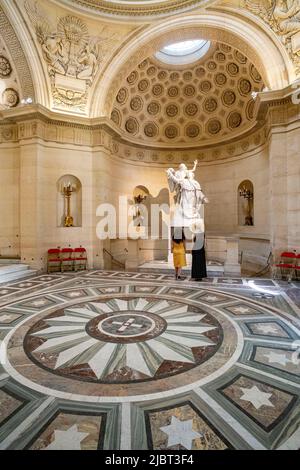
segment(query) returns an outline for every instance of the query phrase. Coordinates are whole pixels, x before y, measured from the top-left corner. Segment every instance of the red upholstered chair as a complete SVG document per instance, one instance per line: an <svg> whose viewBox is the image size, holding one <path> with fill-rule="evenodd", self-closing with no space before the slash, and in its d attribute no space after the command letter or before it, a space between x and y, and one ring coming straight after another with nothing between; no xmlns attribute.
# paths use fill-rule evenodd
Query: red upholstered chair
<svg viewBox="0 0 300 470"><path fill-rule="evenodd" d="M75 271L82 270L86 270L87 268L87 253L85 248L81 247L74 249L74 267Z"/></svg>
<svg viewBox="0 0 300 470"><path fill-rule="evenodd" d="M295 275L297 280L300 280L300 254L298 254L297 257L295 268Z"/></svg>
<svg viewBox="0 0 300 470"><path fill-rule="evenodd" d="M53 272L60 272L61 270L61 266L60 249L56 248L54 249L49 249L47 253L47 271L48 273Z"/></svg>
<svg viewBox="0 0 300 470"><path fill-rule="evenodd" d="M73 270L74 264L74 259L73 254L74 250L71 248L63 248L61 251L61 272Z"/></svg>
<svg viewBox="0 0 300 470"><path fill-rule="evenodd" d="M289 280L291 280L295 272L295 266L297 263L297 254L294 252L283 252L280 257L280 261L276 266L279 270L280 268L281 278L286 278Z"/></svg>

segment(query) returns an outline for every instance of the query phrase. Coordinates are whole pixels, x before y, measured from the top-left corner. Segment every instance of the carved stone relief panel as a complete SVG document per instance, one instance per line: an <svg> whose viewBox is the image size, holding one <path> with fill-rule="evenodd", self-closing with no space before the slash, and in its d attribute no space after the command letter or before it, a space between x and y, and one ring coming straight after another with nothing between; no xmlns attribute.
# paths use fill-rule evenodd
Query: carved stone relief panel
<svg viewBox="0 0 300 470"><path fill-rule="evenodd" d="M300 75L300 0L244 0L244 4L245 8L264 20L276 34L280 37L282 42L286 48L294 64L297 75Z"/></svg>
<svg viewBox="0 0 300 470"><path fill-rule="evenodd" d="M56 21L50 19L40 2L35 2L31 0L25 0L24 5L27 16L34 30L41 54L46 65L50 80L53 104L54 108L62 108L66 110L87 112L88 95L97 74L99 74L108 58L113 52L124 37L123 31L131 29L124 27L121 33L117 28L101 23L97 27L97 34L93 35L91 29L85 20L66 11L66 14L57 17Z"/></svg>

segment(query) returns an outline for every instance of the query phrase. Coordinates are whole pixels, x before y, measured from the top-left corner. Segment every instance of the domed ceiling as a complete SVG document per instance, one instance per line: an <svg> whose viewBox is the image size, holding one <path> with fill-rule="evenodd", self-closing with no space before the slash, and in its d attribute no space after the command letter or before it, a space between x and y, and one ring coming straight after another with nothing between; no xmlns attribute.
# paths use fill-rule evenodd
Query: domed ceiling
<svg viewBox="0 0 300 470"><path fill-rule="evenodd" d="M150 146L174 147L207 145L233 138L244 133L255 125L253 92L260 92L265 87L261 76L253 64L239 51L221 43L213 43L206 56L194 64L180 68L161 63L153 57L145 60L125 78L115 98L111 119L122 131L123 136L135 143L143 142Z"/></svg>
<svg viewBox="0 0 300 470"><path fill-rule="evenodd" d="M177 13L179 11L185 11L198 6L207 5L214 2L211 0L118 0L120 1L112 0L60 0L64 3L92 12L110 16L115 15L123 17L134 16L140 16L145 17L169 15L173 13Z"/></svg>

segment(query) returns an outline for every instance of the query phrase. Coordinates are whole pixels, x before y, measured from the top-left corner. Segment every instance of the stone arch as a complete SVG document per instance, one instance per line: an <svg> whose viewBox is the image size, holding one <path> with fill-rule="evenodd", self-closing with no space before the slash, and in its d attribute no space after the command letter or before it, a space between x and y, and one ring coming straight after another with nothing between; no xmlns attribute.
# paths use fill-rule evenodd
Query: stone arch
<svg viewBox="0 0 300 470"><path fill-rule="evenodd" d="M17 75L22 97L28 97L35 98L35 91L33 82L32 78L32 74L22 47L13 27L6 14L2 7L0 7L0 25L1 37L4 44L6 48L9 53L10 58L13 63L13 67Z"/></svg>
<svg viewBox="0 0 300 470"><path fill-rule="evenodd" d="M270 90L281 89L296 79L293 65L284 47L274 33L266 26L245 20L245 16L233 14L229 12L203 12L199 15L188 15L177 18L168 19L145 29L122 47L107 67L94 83L90 96L90 116L110 116L113 101L123 77L139 64L145 58L151 56L154 52L172 40L190 39L200 35L204 38L223 42L236 47L252 61L263 77L265 82Z"/></svg>
<svg viewBox="0 0 300 470"><path fill-rule="evenodd" d="M15 64L20 83L22 84L22 94L25 98L32 97L35 102L47 107L50 105L50 96L51 92L50 83L47 79L43 66L38 54L33 37L28 28L27 23L23 18L19 8L10 0L3 0L0 9L0 29L9 49L12 58ZM17 28L17 36L14 28Z"/></svg>

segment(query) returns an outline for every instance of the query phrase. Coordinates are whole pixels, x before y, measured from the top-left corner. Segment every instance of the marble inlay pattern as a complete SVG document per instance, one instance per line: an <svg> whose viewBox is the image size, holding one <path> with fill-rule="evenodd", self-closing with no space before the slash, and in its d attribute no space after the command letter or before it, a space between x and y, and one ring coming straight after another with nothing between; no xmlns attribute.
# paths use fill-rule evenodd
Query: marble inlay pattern
<svg viewBox="0 0 300 470"><path fill-rule="evenodd" d="M252 335L272 337L280 339L291 338L291 334L289 333L287 329L278 322L272 321L261 321L257 322L247 322L246 325Z"/></svg>
<svg viewBox="0 0 300 470"><path fill-rule="evenodd" d="M150 432L148 433L149 439L149 448L156 450L168 449L169 450L224 450L228 448L228 444L220 437L218 432L212 426L190 403L156 411L148 411L146 414L146 422Z"/></svg>
<svg viewBox="0 0 300 470"><path fill-rule="evenodd" d="M199 450L300 448L300 316L298 307L287 294L290 289L299 290L299 283L288 286L273 280L222 279L212 278L199 284L191 281L175 282L172 276L160 274L104 271L41 275L22 282L13 282L1 287L0 314L0 449L79 449L83 450L112 449L132 449Z"/></svg>
<svg viewBox="0 0 300 470"><path fill-rule="evenodd" d="M4 325L13 323L14 321L18 319L23 315L20 314L8 312L6 314L5 311L2 311L0 317L0 324L4 324Z"/></svg>
<svg viewBox="0 0 300 470"><path fill-rule="evenodd" d="M41 433L29 447L32 450L96 450L102 447L100 440L100 430L104 420L102 416L92 416L69 413L65 413L61 412L49 423Z"/></svg>
<svg viewBox="0 0 300 470"><path fill-rule="evenodd" d="M121 298L112 298L104 303L98 301L72 307L42 319L30 328L24 339L24 347L29 357L42 366L62 375L77 377L83 380L98 381L111 383L141 381L153 378L157 379L180 373L206 361L218 350L223 338L222 328L213 316L183 304L148 298L135 298L128 300Z"/></svg>
<svg viewBox="0 0 300 470"><path fill-rule="evenodd" d="M6 420L22 406L23 402L18 398L14 396L10 393L4 389L0 390L0 401L1 405L0 412L0 425L3 425Z"/></svg>
<svg viewBox="0 0 300 470"><path fill-rule="evenodd" d="M223 388L221 392L242 411L249 416L258 424L267 431L271 430L275 425L279 423L286 411L292 409L293 403L297 400L297 396L286 392L276 387L271 386L259 381L251 379L246 376L239 376L234 381Z"/></svg>
<svg viewBox="0 0 300 470"><path fill-rule="evenodd" d="M276 347L256 346L253 351L253 356L252 354L251 360L258 363L267 365L268 366L300 377L300 369L299 364L296 363L295 358L295 349L284 349Z"/></svg>
<svg viewBox="0 0 300 470"><path fill-rule="evenodd" d="M263 311L248 303L239 303L238 305L234 305L226 307L226 310L235 316L256 315L261 315L265 313Z"/></svg>

